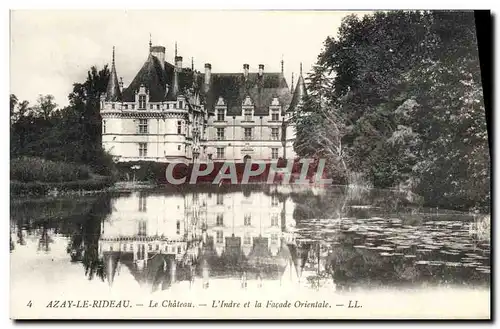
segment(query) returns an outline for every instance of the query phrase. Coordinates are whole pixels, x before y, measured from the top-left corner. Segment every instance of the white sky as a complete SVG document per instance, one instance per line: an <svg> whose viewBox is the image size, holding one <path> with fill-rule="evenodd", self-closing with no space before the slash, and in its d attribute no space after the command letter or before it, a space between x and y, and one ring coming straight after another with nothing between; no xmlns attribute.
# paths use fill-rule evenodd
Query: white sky
<svg viewBox="0 0 500 329"><path fill-rule="evenodd" d="M193 56L196 70L204 71L204 63L212 63L212 72L241 72L243 63L250 63L250 71L257 71L259 63L265 64L265 71L279 72L282 53L285 61L285 74L289 85L292 71L297 75L302 61L305 73L315 62L327 36L335 36L341 21L349 12L333 11L197 11L151 10L147 11L91 10L68 11L58 10L25 10L11 12L11 48L10 52L11 90L20 100L36 101L38 94L52 94L59 105L63 106L68 103L67 96L71 91L73 82L83 82L90 67L95 64L100 68L111 61L112 45L116 46L116 63L118 75L123 77L125 86L129 84L148 56L149 33L152 34L153 45L162 45L167 48L166 57L171 63L174 55L174 43L178 42L178 54L184 58L183 65L189 67Z"/></svg>

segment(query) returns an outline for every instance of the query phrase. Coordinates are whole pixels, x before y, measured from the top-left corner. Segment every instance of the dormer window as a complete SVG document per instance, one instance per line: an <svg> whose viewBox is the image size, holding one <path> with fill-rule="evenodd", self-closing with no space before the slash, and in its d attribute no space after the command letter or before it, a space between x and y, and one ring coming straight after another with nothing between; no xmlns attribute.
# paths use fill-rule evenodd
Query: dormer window
<svg viewBox="0 0 500 329"><path fill-rule="evenodd" d="M179 108L182 109L184 108L184 105L183 101L179 101Z"/></svg>
<svg viewBox="0 0 500 329"><path fill-rule="evenodd" d="M244 112L244 120L247 121L252 121L253 116L252 115L252 109L245 109Z"/></svg>
<svg viewBox="0 0 500 329"><path fill-rule="evenodd" d="M150 110L153 110L153 104L150 104Z"/></svg>
<svg viewBox="0 0 500 329"><path fill-rule="evenodd" d="M279 110L277 109L273 109L271 113L271 120L274 121L279 121Z"/></svg>
<svg viewBox="0 0 500 329"><path fill-rule="evenodd" d="M116 104L112 103L112 109L115 109L115 105Z"/></svg>
<svg viewBox="0 0 500 329"><path fill-rule="evenodd" d="M224 121L225 119L225 110L223 109L218 109L217 112L217 121Z"/></svg>
<svg viewBox="0 0 500 329"><path fill-rule="evenodd" d="M126 104L124 104L123 107L124 109L128 109L128 105Z"/></svg>
<svg viewBox="0 0 500 329"><path fill-rule="evenodd" d="M139 109L146 109L146 95L139 95Z"/></svg>

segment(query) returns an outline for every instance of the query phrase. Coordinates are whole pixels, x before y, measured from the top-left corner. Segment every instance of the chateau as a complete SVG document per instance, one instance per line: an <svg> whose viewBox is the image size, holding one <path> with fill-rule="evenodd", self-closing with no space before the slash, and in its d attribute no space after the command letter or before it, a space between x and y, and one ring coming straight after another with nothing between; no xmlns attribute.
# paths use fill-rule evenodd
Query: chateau
<svg viewBox="0 0 500 329"><path fill-rule="evenodd" d="M203 73L195 70L192 61L191 68L183 67L183 58L177 55L177 46L175 52L174 63L167 62L164 46L152 46L150 41L148 58L126 89L122 79L118 80L114 48L109 82L105 94L101 96L102 140L103 146L118 162L137 161L150 161L161 162L182 161L186 163L197 161L229 161L242 162L248 159L267 161L296 158L293 146L295 131L290 116L307 92L301 71L294 92L288 85L283 73L283 60L281 64L281 72L266 72L263 64L258 65L258 72L250 72L250 64L243 64L243 71L236 73L214 73L210 63L206 63Z"/></svg>

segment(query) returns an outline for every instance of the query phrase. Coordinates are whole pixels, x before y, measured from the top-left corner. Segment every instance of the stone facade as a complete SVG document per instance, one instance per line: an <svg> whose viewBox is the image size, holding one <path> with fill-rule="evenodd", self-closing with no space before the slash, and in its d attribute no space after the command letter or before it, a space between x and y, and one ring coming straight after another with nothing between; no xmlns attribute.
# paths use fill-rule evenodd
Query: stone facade
<svg viewBox="0 0 500 329"><path fill-rule="evenodd" d="M249 73L249 64L244 64L243 73L213 73L210 64L205 64L205 72L201 73L192 68L182 68L182 56L175 56L175 65L165 61L165 47L150 45L150 55L127 89L123 87L123 82L118 80L113 51L113 59L107 92L101 97L102 137L103 146L118 162L137 161L148 161L163 162L182 161L187 163L195 161L228 161L242 162L246 159L269 161L295 158L293 147L295 133L291 118L291 114L305 93L305 86L301 76L293 94L289 88L282 72L264 72L264 65L260 65L257 73Z"/></svg>

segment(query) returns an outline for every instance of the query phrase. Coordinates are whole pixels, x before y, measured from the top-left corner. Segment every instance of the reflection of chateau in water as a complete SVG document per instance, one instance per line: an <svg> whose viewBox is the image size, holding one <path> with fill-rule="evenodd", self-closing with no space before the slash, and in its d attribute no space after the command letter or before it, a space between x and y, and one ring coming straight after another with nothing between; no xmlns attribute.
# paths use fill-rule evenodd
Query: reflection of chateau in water
<svg viewBox="0 0 500 329"><path fill-rule="evenodd" d="M121 267L126 265L139 284L149 286L154 290L167 288L176 282L185 281L208 288L212 279L221 278L240 279L242 288L246 286L250 280L255 280L259 286L263 280L280 280L284 276L297 282L300 269L298 262L299 255L294 235L289 228L296 226L293 217L294 204L292 200L281 195L261 192L253 193L234 192L236 193L190 193L182 195L148 194L138 193L114 199L112 206L112 212L101 225L101 236L99 240L99 256L103 258L107 281L112 284Z"/></svg>

